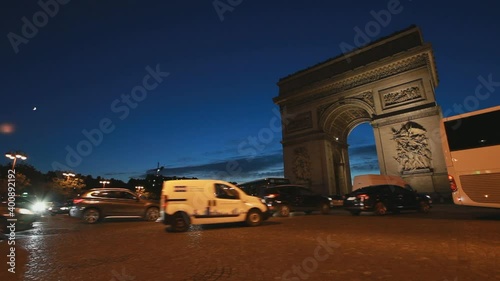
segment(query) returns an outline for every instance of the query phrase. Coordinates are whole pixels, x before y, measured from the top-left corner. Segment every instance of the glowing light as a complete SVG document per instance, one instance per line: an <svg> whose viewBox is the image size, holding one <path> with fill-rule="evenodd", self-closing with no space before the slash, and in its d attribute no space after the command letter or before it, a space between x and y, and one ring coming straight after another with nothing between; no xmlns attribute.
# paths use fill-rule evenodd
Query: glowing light
<svg viewBox="0 0 500 281"><path fill-rule="evenodd" d="M5 134L10 134L14 132L15 128L16 127L12 124L8 123L2 123L4 124L0 124L0 133Z"/></svg>

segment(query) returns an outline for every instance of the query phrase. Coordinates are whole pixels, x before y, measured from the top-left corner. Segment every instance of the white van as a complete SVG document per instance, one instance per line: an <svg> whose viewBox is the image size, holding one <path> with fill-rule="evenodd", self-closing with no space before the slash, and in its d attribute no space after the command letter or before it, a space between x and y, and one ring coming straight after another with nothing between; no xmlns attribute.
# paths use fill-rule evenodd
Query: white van
<svg viewBox="0 0 500 281"><path fill-rule="evenodd" d="M269 217L268 207L259 198L248 195L233 184L219 180L206 179L204 180L169 180L164 182L161 197L161 208L160 213L162 222L166 225L170 225L172 230L180 232L188 229L190 225L241 222L245 222L250 226L257 226Z"/></svg>
<svg viewBox="0 0 500 281"><path fill-rule="evenodd" d="M369 186L378 185L389 184L399 186L410 189L410 185L406 182L402 178L398 176L388 175L367 174L363 175L359 175L354 177L353 182L352 191L365 187Z"/></svg>

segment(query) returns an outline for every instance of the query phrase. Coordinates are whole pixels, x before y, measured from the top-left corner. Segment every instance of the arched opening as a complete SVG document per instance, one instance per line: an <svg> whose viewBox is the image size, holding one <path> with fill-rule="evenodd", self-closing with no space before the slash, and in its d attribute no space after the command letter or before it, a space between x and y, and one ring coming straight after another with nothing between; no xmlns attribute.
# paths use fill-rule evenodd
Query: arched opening
<svg viewBox="0 0 500 281"><path fill-rule="evenodd" d="M351 175L351 183L354 176L361 174L379 174L380 171L374 136L373 129L368 122L362 122L355 126L350 132L347 139L348 147L348 151Z"/></svg>
<svg viewBox="0 0 500 281"><path fill-rule="evenodd" d="M329 164L331 184L330 191L336 194L344 194L351 191L352 182L350 156L349 148L350 144L348 138L352 130L360 124L372 121L372 108L364 102L356 99L348 99L328 107L320 119L320 123L328 138L329 143L327 152L331 155ZM374 143L373 129L368 134L372 136L371 141Z"/></svg>

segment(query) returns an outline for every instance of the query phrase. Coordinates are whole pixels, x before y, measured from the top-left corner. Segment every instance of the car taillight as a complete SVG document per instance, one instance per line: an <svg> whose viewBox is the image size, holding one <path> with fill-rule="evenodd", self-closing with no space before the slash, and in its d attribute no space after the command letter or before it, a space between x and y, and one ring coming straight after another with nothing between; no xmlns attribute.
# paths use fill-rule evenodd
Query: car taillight
<svg viewBox="0 0 500 281"><path fill-rule="evenodd" d="M163 196L163 201L162 208L165 210L167 206L168 202L168 196L166 195Z"/></svg>
<svg viewBox="0 0 500 281"><path fill-rule="evenodd" d="M77 204L83 201L85 199L74 199L73 202L73 204Z"/></svg>
<svg viewBox="0 0 500 281"><path fill-rule="evenodd" d="M450 188L452 192L454 192L458 191L458 188L455 181L453 176L449 175L448 174L448 179L450 184Z"/></svg>
<svg viewBox="0 0 500 281"><path fill-rule="evenodd" d="M363 201L369 199L369 196L366 194L360 194L356 196L360 201Z"/></svg>

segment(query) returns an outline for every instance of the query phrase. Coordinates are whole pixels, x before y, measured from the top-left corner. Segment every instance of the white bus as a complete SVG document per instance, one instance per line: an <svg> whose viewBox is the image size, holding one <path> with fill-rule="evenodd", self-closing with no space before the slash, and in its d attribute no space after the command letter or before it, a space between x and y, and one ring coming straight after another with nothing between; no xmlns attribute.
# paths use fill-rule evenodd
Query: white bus
<svg viewBox="0 0 500 281"><path fill-rule="evenodd" d="M442 142L452 195L455 204L460 205L496 208L500 208L500 105L489 108L445 118L441 122Z"/></svg>

